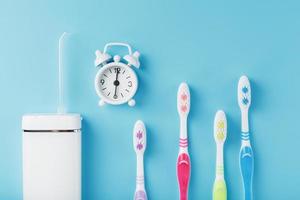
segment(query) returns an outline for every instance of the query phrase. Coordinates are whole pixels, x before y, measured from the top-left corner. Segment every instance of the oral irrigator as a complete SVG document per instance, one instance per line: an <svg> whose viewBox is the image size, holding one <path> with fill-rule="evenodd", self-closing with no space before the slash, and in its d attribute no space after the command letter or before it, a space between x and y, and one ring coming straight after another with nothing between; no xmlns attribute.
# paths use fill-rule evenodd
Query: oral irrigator
<svg viewBox="0 0 300 200"><path fill-rule="evenodd" d="M58 109L57 113L47 114L30 114L24 115L22 119L23 139L23 200L81 200L81 118L80 114L70 114L65 112L63 100L63 75L62 62L61 58L62 54L63 40L67 34L65 33L59 38L59 92Z"/></svg>

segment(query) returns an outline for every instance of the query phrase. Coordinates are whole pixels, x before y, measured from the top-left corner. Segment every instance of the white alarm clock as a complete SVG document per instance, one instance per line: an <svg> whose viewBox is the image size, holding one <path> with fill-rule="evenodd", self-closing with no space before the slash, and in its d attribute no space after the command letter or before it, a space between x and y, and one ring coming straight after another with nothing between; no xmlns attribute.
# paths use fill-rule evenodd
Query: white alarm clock
<svg viewBox="0 0 300 200"><path fill-rule="evenodd" d="M132 68L133 67L139 68L140 64L139 59L140 53L136 50L133 54L131 48L129 44L123 43L109 43L105 45L103 52L98 50L94 53L96 54L95 66L100 68L96 75L95 80L95 88L97 93L100 98L99 105L102 106L106 103L114 105L118 105L126 103L130 106L135 106L135 101L133 98L137 90L138 86L138 81L137 76L135 72ZM127 47L129 54L123 57L123 60L119 55L115 55L112 60L112 56L107 53L107 49L113 46L120 46Z"/></svg>

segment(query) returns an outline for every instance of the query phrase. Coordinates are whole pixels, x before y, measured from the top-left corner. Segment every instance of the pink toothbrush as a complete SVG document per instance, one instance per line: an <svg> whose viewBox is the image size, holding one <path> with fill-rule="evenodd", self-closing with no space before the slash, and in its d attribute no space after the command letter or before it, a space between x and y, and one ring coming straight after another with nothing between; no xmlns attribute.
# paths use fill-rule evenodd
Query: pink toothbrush
<svg viewBox="0 0 300 200"><path fill-rule="evenodd" d="M180 131L179 152L177 162L177 173L179 188L180 196L180 200L187 200L188 198L188 191L190 176L191 166L190 159L188 151L187 127L187 120L190 108L190 94L188 86L186 83L181 83L178 90L177 99L177 107L180 118Z"/></svg>

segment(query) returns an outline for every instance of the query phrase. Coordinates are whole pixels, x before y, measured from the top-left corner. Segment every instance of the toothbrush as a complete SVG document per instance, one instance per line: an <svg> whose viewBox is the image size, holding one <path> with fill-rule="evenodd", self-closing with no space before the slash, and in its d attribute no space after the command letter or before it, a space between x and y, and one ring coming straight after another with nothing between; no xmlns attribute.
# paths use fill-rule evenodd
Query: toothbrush
<svg viewBox="0 0 300 200"><path fill-rule="evenodd" d="M191 166L190 159L188 151L187 127L187 120L190 108L190 93L188 85L185 83L181 83L178 90L177 99L177 107L180 118L180 131L179 152L177 162L177 173L179 188L180 196L180 200L187 200L188 198L188 191L190 176Z"/></svg>
<svg viewBox="0 0 300 200"><path fill-rule="evenodd" d="M240 166L241 174L243 179L244 191L244 199L247 200L251 200L253 199L252 192L252 183L254 167L254 161L252 148L250 143L249 130L248 116L248 112L251 102L251 92L250 83L247 77L246 76L242 76L239 80L238 87L238 102L241 112L241 127L242 125L241 132L242 130L241 137L240 162Z"/></svg>
<svg viewBox="0 0 300 200"><path fill-rule="evenodd" d="M143 162L144 154L146 147L146 129L144 123L140 120L138 120L135 124L133 132L133 143L137 158L137 167L136 184L136 188L134 198L134 200L147 200L147 196L144 184L144 164Z"/></svg>
<svg viewBox="0 0 300 200"><path fill-rule="evenodd" d="M227 136L227 122L225 113L221 110L220 110L216 113L214 121L214 137L216 144L217 149L216 162L216 176L213 189L213 200L226 200L227 198L227 192L226 183L224 178L223 149L224 144Z"/></svg>

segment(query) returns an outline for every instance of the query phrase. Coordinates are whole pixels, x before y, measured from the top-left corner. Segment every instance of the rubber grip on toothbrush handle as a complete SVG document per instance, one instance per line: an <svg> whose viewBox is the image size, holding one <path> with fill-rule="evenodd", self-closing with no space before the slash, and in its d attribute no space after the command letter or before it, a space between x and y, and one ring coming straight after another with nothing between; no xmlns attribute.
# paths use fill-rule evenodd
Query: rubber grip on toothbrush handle
<svg viewBox="0 0 300 200"><path fill-rule="evenodd" d="M213 200L227 200L227 189L226 184L224 179L219 179L221 180L216 180L214 184L213 191Z"/></svg>
<svg viewBox="0 0 300 200"><path fill-rule="evenodd" d="M183 153L178 156L177 165L177 175L178 179L180 196L180 200L187 200L188 198L188 191L190 176L190 159L188 154L184 153Z"/></svg>
<svg viewBox="0 0 300 200"><path fill-rule="evenodd" d="M254 161L253 152L251 146L243 146L240 152L240 164L241 172L243 180L244 190L245 200L251 200L253 199L252 192L252 183L254 167Z"/></svg>
<svg viewBox="0 0 300 200"><path fill-rule="evenodd" d="M147 196L145 191L141 190L135 192L134 200L147 200Z"/></svg>

